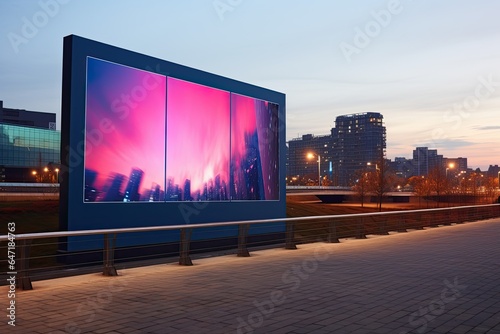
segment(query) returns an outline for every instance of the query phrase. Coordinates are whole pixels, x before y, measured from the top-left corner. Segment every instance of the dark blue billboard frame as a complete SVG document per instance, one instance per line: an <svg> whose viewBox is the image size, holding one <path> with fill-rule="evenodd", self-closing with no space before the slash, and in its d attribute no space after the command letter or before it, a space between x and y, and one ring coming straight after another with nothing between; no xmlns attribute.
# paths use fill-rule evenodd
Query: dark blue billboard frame
<svg viewBox="0 0 500 334"><path fill-rule="evenodd" d="M244 220L282 218L286 216L285 159L285 94L185 66L76 36L71 35L64 38L62 101L61 166L60 179L61 185L60 208L60 230L76 230L190 224ZM279 159L279 200L264 201L196 202L110 203L84 203L82 196L84 189L85 122L86 76L86 68L87 56L191 82L274 103L279 105L278 123ZM179 233L141 234L140 239L124 235L117 238L117 247L125 246L179 241ZM101 248L102 239L96 238L85 240L79 239L61 243L61 251L73 251ZM237 227L233 228L215 230L195 229L192 236L193 240L233 237L237 236ZM284 224L258 226L250 229L250 234L268 234L284 232Z"/></svg>

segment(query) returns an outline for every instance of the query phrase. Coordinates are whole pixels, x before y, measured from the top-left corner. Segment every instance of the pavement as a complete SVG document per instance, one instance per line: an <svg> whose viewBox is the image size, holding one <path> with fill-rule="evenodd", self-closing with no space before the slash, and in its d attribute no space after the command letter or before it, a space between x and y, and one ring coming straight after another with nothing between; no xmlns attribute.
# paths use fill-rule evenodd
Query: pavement
<svg viewBox="0 0 500 334"><path fill-rule="evenodd" d="M500 218L484 221L392 234L388 236L369 236L367 240L342 239L340 243L330 244L321 242L299 245L297 250L270 249L251 252L251 257L241 258L231 255L194 260L194 266L184 267L171 263L119 270L119 277L105 277L99 274L91 274L33 282L34 291L16 291L15 327L8 325L8 286L0 287L0 298L4 314L0 329L1 333L277 333L500 333Z"/></svg>

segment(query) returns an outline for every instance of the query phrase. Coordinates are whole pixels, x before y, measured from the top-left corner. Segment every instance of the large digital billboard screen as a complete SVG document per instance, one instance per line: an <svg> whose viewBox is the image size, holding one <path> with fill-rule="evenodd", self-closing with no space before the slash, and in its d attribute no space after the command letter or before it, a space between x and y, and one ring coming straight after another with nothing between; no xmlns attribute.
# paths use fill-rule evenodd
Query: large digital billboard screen
<svg viewBox="0 0 500 334"><path fill-rule="evenodd" d="M208 223L243 220L281 218L286 216L285 191L285 94L174 63L71 35L64 39L61 148L61 197L60 230L76 230ZM141 239L118 237L117 245L153 243L178 240L178 234L156 233ZM214 238L237 235L237 227L206 233L202 231L193 234L194 239ZM69 242L66 250L99 248L98 242ZM284 225L266 226L266 233L284 231ZM260 233L251 228L250 234Z"/></svg>
<svg viewBox="0 0 500 334"><path fill-rule="evenodd" d="M83 198L85 202L146 202L171 201L279 200L278 169L279 165L278 128L278 104L170 77L160 75L94 58L88 56L87 63L85 138L85 166Z"/></svg>

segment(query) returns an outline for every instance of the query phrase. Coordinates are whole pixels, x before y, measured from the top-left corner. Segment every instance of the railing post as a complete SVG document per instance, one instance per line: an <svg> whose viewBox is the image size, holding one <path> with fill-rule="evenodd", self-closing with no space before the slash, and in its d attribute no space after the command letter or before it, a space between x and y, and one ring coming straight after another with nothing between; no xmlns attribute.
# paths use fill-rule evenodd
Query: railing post
<svg viewBox="0 0 500 334"><path fill-rule="evenodd" d="M22 290L33 290L32 286L31 281L28 270L29 270L29 258L30 248L32 240L30 239L21 239L19 243L19 259L17 262L17 268L16 287Z"/></svg>
<svg viewBox="0 0 500 334"><path fill-rule="evenodd" d="M462 218L461 211L463 210L459 209L454 209L455 215L455 223L458 224L462 224L464 223L464 219Z"/></svg>
<svg viewBox="0 0 500 334"><path fill-rule="evenodd" d="M103 263L104 263L103 274L105 276L118 276L116 269L114 265L115 246L116 242L116 232L111 237L108 233L104 235L104 240Z"/></svg>
<svg viewBox="0 0 500 334"><path fill-rule="evenodd" d="M422 213L420 212L418 213L417 214L415 220L416 220L415 229L420 230L424 230L424 223L422 219Z"/></svg>
<svg viewBox="0 0 500 334"><path fill-rule="evenodd" d="M356 239L366 239L364 224L364 219L362 218L360 218L357 224L357 228Z"/></svg>
<svg viewBox="0 0 500 334"><path fill-rule="evenodd" d="M238 249L237 256L240 257L249 257L250 255L247 248L247 237L249 228L249 224L240 224L239 226L238 241Z"/></svg>
<svg viewBox="0 0 500 334"><path fill-rule="evenodd" d="M434 228L440 227L439 226L440 220L441 220L440 216L439 211L429 217L429 227Z"/></svg>
<svg viewBox="0 0 500 334"><path fill-rule="evenodd" d="M383 218L382 217L382 221L379 226L379 235L389 235L387 227L387 223L385 219Z"/></svg>
<svg viewBox="0 0 500 334"><path fill-rule="evenodd" d="M339 243L339 241L336 228L336 224L335 219L328 224L328 229L327 242L332 243Z"/></svg>
<svg viewBox="0 0 500 334"><path fill-rule="evenodd" d="M193 264L190 257L189 253L190 249L190 245L192 230L191 228L184 228L180 230L180 252L179 265L191 266Z"/></svg>
<svg viewBox="0 0 500 334"><path fill-rule="evenodd" d="M452 225L452 221L450 212L448 211L443 211L443 220L442 225L444 226L448 226Z"/></svg>
<svg viewBox="0 0 500 334"><path fill-rule="evenodd" d="M406 222L404 214L402 214L401 217L398 218L398 226L396 231L400 233L408 232L407 231Z"/></svg>
<svg viewBox="0 0 500 334"><path fill-rule="evenodd" d="M294 222L286 222L285 242L285 249L297 249L294 239Z"/></svg>

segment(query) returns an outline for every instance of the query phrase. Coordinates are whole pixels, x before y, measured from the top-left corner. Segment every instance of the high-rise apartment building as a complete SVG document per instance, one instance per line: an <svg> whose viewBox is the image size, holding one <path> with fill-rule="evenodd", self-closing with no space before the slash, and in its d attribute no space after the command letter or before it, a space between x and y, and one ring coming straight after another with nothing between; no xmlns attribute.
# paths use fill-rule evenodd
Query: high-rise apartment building
<svg viewBox="0 0 500 334"><path fill-rule="evenodd" d="M332 139L331 135L317 136L310 134L306 134L301 137L293 139L288 142L287 153L287 177L307 177L317 181L320 174L322 179L326 177L331 180L332 172L333 168L331 155Z"/></svg>
<svg viewBox="0 0 500 334"><path fill-rule="evenodd" d="M335 185L344 186L351 186L355 177L356 172L365 168L368 163L376 164L379 162L384 161L386 145L386 129L383 120L382 114L375 112L368 112L363 113L338 116L335 121L335 127L331 130L333 142L332 158L333 160L333 180Z"/></svg>
<svg viewBox="0 0 500 334"><path fill-rule="evenodd" d="M444 164L443 155L438 155L437 149L430 149L427 147L417 147L413 152L414 175L419 176L428 176L431 171L437 167L444 168Z"/></svg>

